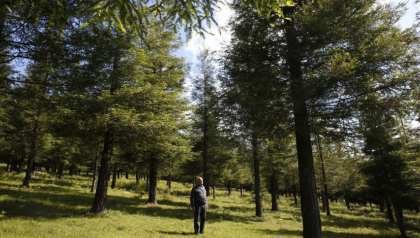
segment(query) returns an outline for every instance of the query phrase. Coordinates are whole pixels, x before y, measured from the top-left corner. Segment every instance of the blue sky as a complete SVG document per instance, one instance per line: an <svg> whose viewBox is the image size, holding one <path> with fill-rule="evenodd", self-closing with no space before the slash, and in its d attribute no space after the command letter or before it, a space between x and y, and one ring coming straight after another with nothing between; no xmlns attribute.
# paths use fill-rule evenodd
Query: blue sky
<svg viewBox="0 0 420 238"><path fill-rule="evenodd" d="M207 48L212 51L217 51L222 49L224 45L228 43L230 39L230 34L229 29L227 29L228 22L230 18L233 14L233 12L227 5L222 3L216 13L216 20L219 26L214 26L210 27L209 31L212 34L206 34L204 38L196 33L193 33L191 39L190 39L182 45L180 49L176 51L176 55L184 57L189 65L193 65L197 63L197 57L203 49ZM415 0L407 0L403 1L399 0L378 0L378 3L383 4L390 4L394 5L403 2L407 2L406 6L407 10L402 18L398 24L402 28L406 28L412 25L416 20L416 12L420 12L420 3L415 4Z"/></svg>

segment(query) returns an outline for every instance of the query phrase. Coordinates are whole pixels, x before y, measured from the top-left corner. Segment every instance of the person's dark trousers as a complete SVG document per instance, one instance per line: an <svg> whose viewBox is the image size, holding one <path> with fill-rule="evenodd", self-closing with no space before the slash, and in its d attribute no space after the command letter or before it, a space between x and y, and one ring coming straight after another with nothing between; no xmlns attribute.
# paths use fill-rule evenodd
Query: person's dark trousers
<svg viewBox="0 0 420 238"><path fill-rule="evenodd" d="M195 234L198 234L198 232L203 233L204 231L206 216L206 206L204 205L202 206L195 206L194 211L194 228ZM200 219L200 225L199 222L198 222Z"/></svg>

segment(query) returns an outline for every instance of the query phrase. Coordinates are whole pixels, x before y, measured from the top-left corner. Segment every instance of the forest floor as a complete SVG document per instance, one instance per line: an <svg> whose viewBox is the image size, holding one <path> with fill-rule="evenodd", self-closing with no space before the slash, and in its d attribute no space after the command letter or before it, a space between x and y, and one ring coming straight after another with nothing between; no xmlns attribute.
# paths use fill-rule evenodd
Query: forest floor
<svg viewBox="0 0 420 238"><path fill-rule="evenodd" d="M87 213L92 202L93 194L89 192L89 178L80 176L66 177L60 180L43 173L37 173L34 177L30 190L19 187L24 174L8 174L0 171L0 238L23 238L27 237L64 238L69 237L88 238L161 237L193 237L192 213L188 206L189 187L178 183L173 184L172 193L169 194L163 181L159 185L159 205L153 206L145 204L147 193L135 191L134 180L119 179L117 189L109 189L109 195L107 205L107 211L102 215L94 216ZM246 193L245 197L240 197L238 192L234 191L231 196L227 196L221 189L217 194L215 200L209 197L208 223L203 237L219 238L223 237L232 238L279 237L301 237L302 226L299 208L294 207L291 199L280 197L280 211L271 213L267 195L262 219L255 217L250 193ZM377 208L357 207L349 212L341 203L332 203L332 216L328 217L322 215L324 238L385 238L398 237L398 231L395 225L389 225ZM410 238L420 238L420 214L408 213L407 217L409 234Z"/></svg>

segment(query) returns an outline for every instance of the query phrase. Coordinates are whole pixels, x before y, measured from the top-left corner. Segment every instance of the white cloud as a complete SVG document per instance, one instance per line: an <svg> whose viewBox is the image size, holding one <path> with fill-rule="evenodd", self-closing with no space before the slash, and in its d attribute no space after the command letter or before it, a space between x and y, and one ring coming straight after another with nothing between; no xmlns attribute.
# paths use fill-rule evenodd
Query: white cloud
<svg viewBox="0 0 420 238"><path fill-rule="evenodd" d="M199 54L205 49L212 51L220 51L224 45L228 43L231 37L231 34L228 25L230 18L233 16L234 12L225 2L220 2L218 6L218 10L215 14L215 18L217 25L213 24L207 31L210 33L204 33L204 37L197 33L193 31L191 38L181 48L179 54L187 56L187 63L195 63Z"/></svg>

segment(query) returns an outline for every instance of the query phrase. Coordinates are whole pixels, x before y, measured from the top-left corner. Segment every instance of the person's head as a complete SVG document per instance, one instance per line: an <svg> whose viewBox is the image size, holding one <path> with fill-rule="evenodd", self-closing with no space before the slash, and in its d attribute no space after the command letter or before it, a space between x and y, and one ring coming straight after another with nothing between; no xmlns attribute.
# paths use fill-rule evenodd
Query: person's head
<svg viewBox="0 0 420 238"><path fill-rule="evenodd" d="M196 185L199 186L203 185L203 178L199 176L196 176L195 181Z"/></svg>

